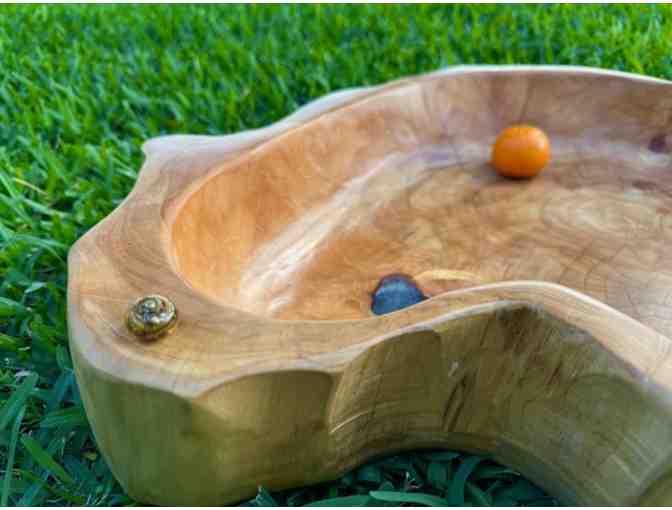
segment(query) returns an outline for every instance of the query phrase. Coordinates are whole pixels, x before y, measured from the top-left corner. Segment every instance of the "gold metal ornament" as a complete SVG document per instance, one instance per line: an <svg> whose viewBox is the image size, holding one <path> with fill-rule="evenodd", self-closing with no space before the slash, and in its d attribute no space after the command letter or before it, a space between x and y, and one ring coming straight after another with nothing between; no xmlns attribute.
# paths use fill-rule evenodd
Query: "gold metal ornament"
<svg viewBox="0 0 672 510"><path fill-rule="evenodd" d="M127 325L130 331L137 337L143 340L154 340L169 333L177 323L177 311L173 302L166 298L160 295L148 295L137 300L128 312L127 321Z"/></svg>

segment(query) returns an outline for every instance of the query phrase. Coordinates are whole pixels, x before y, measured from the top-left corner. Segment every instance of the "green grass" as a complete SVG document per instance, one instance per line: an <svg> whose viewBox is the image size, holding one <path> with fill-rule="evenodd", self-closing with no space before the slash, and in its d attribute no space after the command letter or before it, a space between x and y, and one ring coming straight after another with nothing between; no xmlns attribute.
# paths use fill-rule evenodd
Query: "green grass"
<svg viewBox="0 0 672 510"><path fill-rule="evenodd" d="M82 409L68 354L65 310L68 248L80 236L110 212L131 189L142 161L140 144L149 137L177 132L222 134L262 126L281 118L307 101L339 88L372 84L459 63L582 64L672 78L672 7L668 6L518 6L264 6L250 7L216 6L97 6L0 6L0 399L0 472L2 505L108 505L133 504L117 484L97 450ZM477 470L494 466L483 460L468 477L460 466L470 465L469 456L439 462L418 453L368 465L332 484L270 496L263 491L255 502L297 503L352 496L340 503L428 503L447 501L488 502L488 496L512 499L532 490L513 473L476 477Z"/></svg>
<svg viewBox="0 0 672 510"><path fill-rule="evenodd" d="M256 498L246 505L255 506L396 506L404 504L416 506L462 506L466 503L471 506L553 506L558 504L538 488L511 469L496 464L483 457L446 451L425 451L387 457L364 465L334 482L303 489L295 489L271 495L262 489Z"/></svg>

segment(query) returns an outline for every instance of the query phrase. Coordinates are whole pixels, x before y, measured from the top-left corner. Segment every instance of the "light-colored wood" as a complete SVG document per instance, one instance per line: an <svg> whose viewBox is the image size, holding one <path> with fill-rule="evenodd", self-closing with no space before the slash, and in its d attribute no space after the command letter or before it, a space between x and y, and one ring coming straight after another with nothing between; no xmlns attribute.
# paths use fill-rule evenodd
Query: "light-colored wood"
<svg viewBox="0 0 672 510"><path fill-rule="evenodd" d="M569 504L672 503L669 480L672 475L672 141L672 84L649 78L583 68L545 67L460 67L367 89L354 89L325 97L268 128L225 137L170 136L146 143L147 157L134 190L117 210L78 241L70 252L69 309L71 348L83 399L98 442L113 471L132 497L158 504L222 504L253 496L258 485L278 489L329 479L375 455L412 448L441 446L487 453L512 466ZM534 181L510 181L496 175L488 164L491 145L500 129L518 122L544 128L552 142L552 164ZM137 340L126 327L127 310L138 298L151 294L164 295L175 303L180 319L173 333L154 341ZM394 272L413 276L430 300L378 318L370 313L371 293L381 278Z"/></svg>

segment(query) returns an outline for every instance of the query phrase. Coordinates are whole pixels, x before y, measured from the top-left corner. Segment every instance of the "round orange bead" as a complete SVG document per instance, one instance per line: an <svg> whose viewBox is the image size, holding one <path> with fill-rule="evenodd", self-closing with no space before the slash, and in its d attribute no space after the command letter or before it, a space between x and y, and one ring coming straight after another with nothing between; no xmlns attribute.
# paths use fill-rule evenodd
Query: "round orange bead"
<svg viewBox="0 0 672 510"><path fill-rule="evenodd" d="M527 125L516 125L507 128L498 135L492 151L492 164L500 175L513 178L528 178L536 176L547 164L550 159L550 142L547 136L541 129Z"/></svg>

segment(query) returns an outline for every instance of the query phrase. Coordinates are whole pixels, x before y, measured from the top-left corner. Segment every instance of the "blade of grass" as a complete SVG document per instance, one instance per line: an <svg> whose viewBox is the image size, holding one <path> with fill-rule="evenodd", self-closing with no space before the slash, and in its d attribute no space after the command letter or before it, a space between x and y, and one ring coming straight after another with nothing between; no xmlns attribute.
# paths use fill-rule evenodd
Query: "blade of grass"
<svg viewBox="0 0 672 510"><path fill-rule="evenodd" d="M62 466L58 464L48 452L42 448L36 440L30 436L25 435L21 437L21 442L28 452L37 463L62 481L67 484L72 484L75 482L72 478L65 470Z"/></svg>
<svg viewBox="0 0 672 510"><path fill-rule="evenodd" d="M26 377L19 387L14 392L5 403L0 411L0 430L4 430L7 425L14 417L26 402L34 388L38 380L38 375L33 373Z"/></svg>
<svg viewBox="0 0 672 510"><path fill-rule="evenodd" d="M258 493L254 501L255 506L270 507L275 507L279 506L275 499L273 497L265 488L260 486L258 489Z"/></svg>
<svg viewBox="0 0 672 510"><path fill-rule="evenodd" d="M512 469L502 466L479 466L474 472L472 477L474 480L499 478L509 478L512 476L519 476L519 473Z"/></svg>
<svg viewBox="0 0 672 510"><path fill-rule="evenodd" d="M62 373L54 383L52 389L48 394L47 400L46 402L48 411L56 410L62 403L65 396L73 379L72 373Z"/></svg>
<svg viewBox="0 0 672 510"><path fill-rule="evenodd" d="M479 488L475 483L467 482L465 487L467 492L471 497L477 506L485 507L492 506L492 502L490 496Z"/></svg>
<svg viewBox="0 0 672 510"><path fill-rule="evenodd" d="M0 506L7 507L11 490L11 484L16 450L21 423L22 423L25 411L25 406L20 408L17 414L12 428L8 451L6 468L4 477L2 494L0 498Z"/></svg>
<svg viewBox="0 0 672 510"><path fill-rule="evenodd" d="M26 308L19 303L4 297L0 297L0 317L12 317L18 315L25 315L27 312Z"/></svg>
<svg viewBox="0 0 672 510"><path fill-rule="evenodd" d="M380 468L377 466L364 466L357 471L357 478L359 481L372 483L376 484L380 484L382 481L382 476Z"/></svg>
<svg viewBox="0 0 672 510"><path fill-rule="evenodd" d="M470 475L483 458L478 456L469 456L463 460L452 481L448 493L448 499L451 505L459 506L464 504L465 500L465 485Z"/></svg>
<svg viewBox="0 0 672 510"><path fill-rule="evenodd" d="M53 494L78 506L82 506L86 503L85 499L79 496L75 496L52 486L43 479L26 470L18 470L19 474L23 477L32 481ZM22 499L17 506L32 506L30 501Z"/></svg>
<svg viewBox="0 0 672 510"><path fill-rule="evenodd" d="M304 507L349 507L366 506L371 499L368 495L354 495L321 500L304 505Z"/></svg>
<svg viewBox="0 0 672 510"><path fill-rule="evenodd" d="M46 428L55 428L65 425L78 426L87 424L86 416L83 408L79 406L74 406L63 409L59 409L51 412L44 417L40 424L41 427Z"/></svg>
<svg viewBox="0 0 672 510"><path fill-rule="evenodd" d="M495 494L497 498L502 498L513 499L519 501L527 501L537 499L545 496L542 490L530 482L524 479L518 479L513 485L508 487L497 490Z"/></svg>
<svg viewBox="0 0 672 510"><path fill-rule="evenodd" d="M441 463L437 462L430 462L428 468L427 477L430 483L435 487L441 490L447 489L449 484L448 475L448 471L445 465Z"/></svg>
<svg viewBox="0 0 672 510"><path fill-rule="evenodd" d="M387 502L417 504L427 506L433 506L442 507L449 506L449 502L445 499L434 495L423 493L411 493L384 491L371 491L369 494L375 499Z"/></svg>

